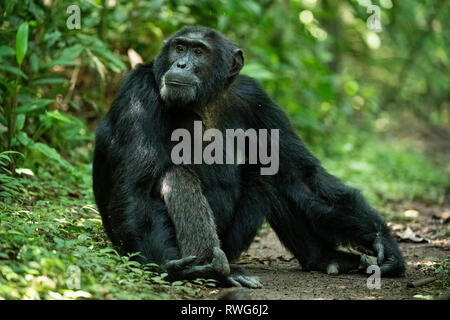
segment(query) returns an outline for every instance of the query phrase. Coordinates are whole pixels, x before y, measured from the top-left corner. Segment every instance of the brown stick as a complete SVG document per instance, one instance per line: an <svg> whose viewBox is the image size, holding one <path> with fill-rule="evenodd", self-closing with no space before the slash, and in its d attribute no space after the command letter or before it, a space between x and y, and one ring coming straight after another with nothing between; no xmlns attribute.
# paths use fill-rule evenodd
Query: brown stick
<svg viewBox="0 0 450 320"><path fill-rule="evenodd" d="M427 277L429 278L425 278L418 280L410 282L407 283L407 287L411 288L415 288L426 285L427 284L434 282L436 279L432 277Z"/></svg>

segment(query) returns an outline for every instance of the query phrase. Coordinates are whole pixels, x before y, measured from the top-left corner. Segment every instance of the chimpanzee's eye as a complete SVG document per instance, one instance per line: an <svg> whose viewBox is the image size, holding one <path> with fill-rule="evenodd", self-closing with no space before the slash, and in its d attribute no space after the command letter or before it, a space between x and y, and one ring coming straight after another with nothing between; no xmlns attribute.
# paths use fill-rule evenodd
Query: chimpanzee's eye
<svg viewBox="0 0 450 320"><path fill-rule="evenodd" d="M195 48L194 51L194 52L196 55L200 55L204 52L199 48Z"/></svg>
<svg viewBox="0 0 450 320"><path fill-rule="evenodd" d="M184 47L181 45L177 45L175 48L177 53L180 53L184 51Z"/></svg>

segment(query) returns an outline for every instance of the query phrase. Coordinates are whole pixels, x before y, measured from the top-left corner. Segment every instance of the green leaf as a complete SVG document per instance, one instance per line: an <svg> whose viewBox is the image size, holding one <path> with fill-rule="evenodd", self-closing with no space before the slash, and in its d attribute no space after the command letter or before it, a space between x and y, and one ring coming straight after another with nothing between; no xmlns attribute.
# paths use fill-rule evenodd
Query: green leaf
<svg viewBox="0 0 450 320"><path fill-rule="evenodd" d="M71 99L70 101L69 99L68 104L78 111L81 109L79 105L73 101Z"/></svg>
<svg viewBox="0 0 450 320"><path fill-rule="evenodd" d="M59 110L53 110L55 111L50 111L46 112L46 116L63 122L68 123L72 122L72 121L69 117L65 116L58 111Z"/></svg>
<svg viewBox="0 0 450 320"><path fill-rule="evenodd" d="M64 49L60 56L56 59L44 65L47 67L56 66L56 65L61 66L74 66L78 64L72 60L76 58L81 54L84 49L84 46L80 44L76 44L76 45Z"/></svg>
<svg viewBox="0 0 450 320"><path fill-rule="evenodd" d="M35 80L31 83L34 85L49 84L60 84L69 82L69 80L64 78L44 78L42 79Z"/></svg>
<svg viewBox="0 0 450 320"><path fill-rule="evenodd" d="M30 56L29 60L31 68L34 72L37 72L39 69L39 60L38 56L34 53L33 52Z"/></svg>
<svg viewBox="0 0 450 320"><path fill-rule="evenodd" d="M64 49L61 55L58 59L59 60L72 60L76 58L80 55L84 48L81 44L77 44L75 45Z"/></svg>
<svg viewBox="0 0 450 320"><path fill-rule="evenodd" d="M31 145L29 144L33 143L32 139L29 138L25 132L22 131L18 133L16 137L19 142L24 146Z"/></svg>
<svg viewBox="0 0 450 320"><path fill-rule="evenodd" d="M48 99L43 99L20 107L15 110L15 113L25 113L41 109L45 107L54 100Z"/></svg>
<svg viewBox="0 0 450 320"><path fill-rule="evenodd" d="M108 60L112 63L117 67L123 70L127 69L126 68L126 65L108 49L103 47L99 47L95 46L96 47L92 47L92 51L96 52Z"/></svg>
<svg viewBox="0 0 450 320"><path fill-rule="evenodd" d="M21 65L26 54L28 45L28 37L29 27L28 22L24 22L19 26L16 37L16 58L19 65Z"/></svg>
<svg viewBox="0 0 450 320"><path fill-rule="evenodd" d="M16 55L15 54L15 53L14 49L8 46L6 46L2 45L1 47L0 45L0 56Z"/></svg>
<svg viewBox="0 0 450 320"><path fill-rule="evenodd" d="M46 67L57 66L55 65L62 66L75 66L76 64L76 63L70 60L64 60L59 59L52 61L45 65Z"/></svg>
<svg viewBox="0 0 450 320"><path fill-rule="evenodd" d="M250 63L246 65L245 65L241 72L241 74L243 74L251 76L259 80L271 80L275 79L275 78L274 74L270 71L266 69L266 67L258 63Z"/></svg>
<svg viewBox="0 0 450 320"><path fill-rule="evenodd" d="M28 76L19 69L19 68L11 66L1 65L0 66L0 70L2 70L10 72L22 77L26 79L28 79Z"/></svg>
<svg viewBox="0 0 450 320"><path fill-rule="evenodd" d="M18 114L16 120L16 128L18 132L22 130L23 129L26 117L24 114Z"/></svg>
<svg viewBox="0 0 450 320"><path fill-rule="evenodd" d="M1 78L0 79L0 84L4 86L8 92L7 91L8 95L12 95L13 93L13 89L11 85L5 80Z"/></svg>
<svg viewBox="0 0 450 320"><path fill-rule="evenodd" d="M7 122L3 115L0 113L0 124L5 125L3 126L7 126Z"/></svg>
<svg viewBox="0 0 450 320"><path fill-rule="evenodd" d="M29 148L31 149L39 152L44 155L48 158L54 160L65 167L69 168L71 166L70 165L66 160L62 159L60 155L57 150L45 144L41 143L37 142L39 143L35 143Z"/></svg>

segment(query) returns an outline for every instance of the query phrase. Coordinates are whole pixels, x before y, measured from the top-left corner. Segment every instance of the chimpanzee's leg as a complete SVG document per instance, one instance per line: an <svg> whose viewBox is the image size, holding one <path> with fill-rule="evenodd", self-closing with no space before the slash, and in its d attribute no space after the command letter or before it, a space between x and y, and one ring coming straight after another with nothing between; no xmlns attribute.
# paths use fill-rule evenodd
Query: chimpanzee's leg
<svg viewBox="0 0 450 320"><path fill-rule="evenodd" d="M360 256L334 250L334 246L317 236L304 213L295 213L284 198L279 195L278 189L263 177L254 177L254 179L243 179L247 182L244 187L245 192L238 203L232 222L222 238L222 247L230 261L238 258L242 251L247 250L260 226L264 217L266 217L283 244L292 252L302 265L305 270L316 270L336 274L338 264L340 273L359 268L362 262ZM231 273L230 278L246 286L255 287L258 283L241 268L237 270L236 266L231 266Z"/></svg>
<svg viewBox="0 0 450 320"><path fill-rule="evenodd" d="M286 247L289 251L293 253L302 266L303 270L315 270L335 274L339 272L346 272L367 267L369 264L367 257L349 253L338 251L335 244L319 236L315 231L309 220L305 211L301 210L290 201L278 193L274 186L270 193L271 194L272 209L266 216L270 224L277 234L280 240ZM340 267L336 268L337 264Z"/></svg>
<svg viewBox="0 0 450 320"><path fill-rule="evenodd" d="M358 190L343 185L333 176L327 174L314 181L315 185L311 185L311 181L306 185L298 180L284 188L286 196L298 215L305 217L314 233L331 247L351 245L356 247L361 246L376 253L382 276L400 276L404 270L403 258L394 239L393 239L387 226L381 215L368 205ZM334 264L338 272L347 268L344 266L352 263L345 263L345 258L341 252L333 254L339 256L340 262L335 260L332 254L328 264ZM368 264L367 259L363 256L362 264Z"/></svg>
<svg viewBox="0 0 450 320"><path fill-rule="evenodd" d="M242 187L243 193L236 205L234 214L225 231L220 236L223 250L227 256L229 261L231 262L239 258L240 254L249 247L261 226L266 215L270 212L272 205L268 196L265 191L264 183L260 180L259 176L254 176L247 171L243 180L244 186ZM258 288L262 286L258 279L250 274L244 269L235 265L231 265L231 272L225 284L233 286L245 286L251 288Z"/></svg>

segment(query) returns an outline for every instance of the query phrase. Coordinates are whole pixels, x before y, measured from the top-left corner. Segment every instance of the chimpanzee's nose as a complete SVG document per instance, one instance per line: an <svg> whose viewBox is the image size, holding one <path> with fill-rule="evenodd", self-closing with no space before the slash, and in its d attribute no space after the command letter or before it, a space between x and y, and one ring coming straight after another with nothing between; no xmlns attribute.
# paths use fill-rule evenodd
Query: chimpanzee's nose
<svg viewBox="0 0 450 320"><path fill-rule="evenodd" d="M186 67L186 63L182 62L178 62L177 65L178 68L184 69Z"/></svg>

